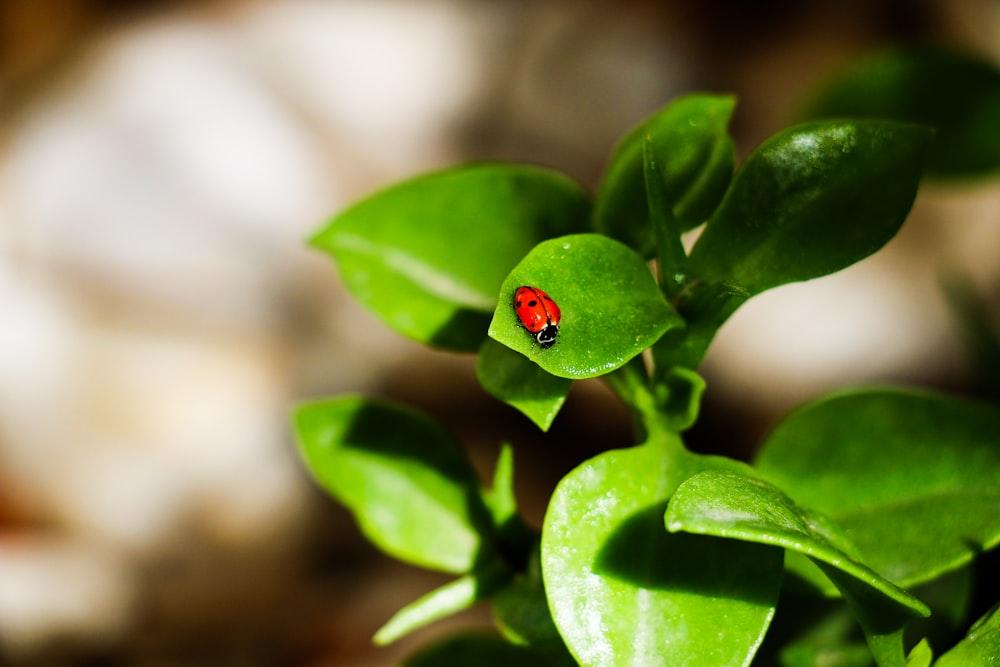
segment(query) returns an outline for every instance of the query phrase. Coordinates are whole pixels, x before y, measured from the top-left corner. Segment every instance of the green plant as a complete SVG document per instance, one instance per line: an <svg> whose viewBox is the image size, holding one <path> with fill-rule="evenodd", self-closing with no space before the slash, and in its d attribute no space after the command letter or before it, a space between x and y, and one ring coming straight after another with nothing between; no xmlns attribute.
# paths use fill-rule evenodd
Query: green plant
<svg viewBox="0 0 1000 667"><path fill-rule="evenodd" d="M933 132L925 126L884 119L815 120L778 133L752 152L734 175L734 146L726 130L735 102L728 96L690 95L670 104L631 132L617 147L595 197L561 174L525 165L482 164L435 173L387 189L345 210L311 240L314 246L333 255L352 294L398 332L439 349L478 353L477 376L484 389L548 430L575 379L603 377L634 414L638 444L617 443L564 476L552 496L540 536L520 519L513 495L513 448L504 444L490 487L481 485L458 443L433 420L396 404L354 395L308 403L297 410L294 423L305 460L319 483L354 514L364 534L381 549L405 562L457 575L454 581L405 607L374 636L382 644L483 599L490 602L500 635L462 636L428 647L406 665L745 665L755 658L783 665L930 665L937 650L937 666L998 664L1000 616L990 611L952 648L916 622L932 611L960 625L969 611L975 559L1000 541L1000 408L932 393L885 387L848 391L819 399L788 416L766 440L753 464L688 451L681 435L697 418L704 383L696 371L718 328L747 300L770 288L835 272L873 254L897 233L914 200ZM557 299L563 314L557 344L543 350L518 326L510 298L519 285L537 285ZM705 225L689 253L682 234Z"/></svg>

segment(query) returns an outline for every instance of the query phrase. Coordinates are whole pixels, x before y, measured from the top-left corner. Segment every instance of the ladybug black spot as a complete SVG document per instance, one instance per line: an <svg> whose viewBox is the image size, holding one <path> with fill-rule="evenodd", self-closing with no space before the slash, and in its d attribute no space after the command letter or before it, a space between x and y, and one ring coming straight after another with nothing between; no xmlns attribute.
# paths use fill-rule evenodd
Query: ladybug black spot
<svg viewBox="0 0 1000 667"><path fill-rule="evenodd" d="M515 307L518 308L520 308L522 303L519 299L515 303Z"/></svg>
<svg viewBox="0 0 1000 667"><path fill-rule="evenodd" d="M534 300L529 301L528 306L528 307L532 308L536 307L538 303L537 301L533 299Z"/></svg>

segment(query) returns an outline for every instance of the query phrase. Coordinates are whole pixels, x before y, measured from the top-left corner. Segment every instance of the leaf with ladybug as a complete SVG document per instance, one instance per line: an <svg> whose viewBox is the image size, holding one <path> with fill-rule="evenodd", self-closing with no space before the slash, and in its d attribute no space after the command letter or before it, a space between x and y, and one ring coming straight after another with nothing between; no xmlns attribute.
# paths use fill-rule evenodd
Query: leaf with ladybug
<svg viewBox="0 0 1000 667"><path fill-rule="evenodd" d="M579 234L560 237L540 243L512 270L502 285L495 314L489 328L491 338L526 356L552 375L573 379L596 377L617 369L651 345L670 329L683 325L683 321L665 300L649 268L642 258L624 244L598 234ZM516 295L521 287L533 288L551 299L551 305L542 298L534 308L526 300L518 310ZM557 332L542 333L547 326L557 326ZM554 342L549 345L549 334L555 334ZM537 332L530 328L543 321Z"/></svg>

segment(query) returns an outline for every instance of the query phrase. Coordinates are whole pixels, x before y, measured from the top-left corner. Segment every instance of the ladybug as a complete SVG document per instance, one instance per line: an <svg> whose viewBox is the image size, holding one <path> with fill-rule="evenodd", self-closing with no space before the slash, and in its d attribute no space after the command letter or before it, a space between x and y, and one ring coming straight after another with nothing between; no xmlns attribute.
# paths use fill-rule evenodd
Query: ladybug
<svg viewBox="0 0 1000 667"><path fill-rule="evenodd" d="M535 287L521 286L514 292L513 306L522 326L530 333L538 344L544 349L551 347L556 341L561 312L557 304L543 291Z"/></svg>

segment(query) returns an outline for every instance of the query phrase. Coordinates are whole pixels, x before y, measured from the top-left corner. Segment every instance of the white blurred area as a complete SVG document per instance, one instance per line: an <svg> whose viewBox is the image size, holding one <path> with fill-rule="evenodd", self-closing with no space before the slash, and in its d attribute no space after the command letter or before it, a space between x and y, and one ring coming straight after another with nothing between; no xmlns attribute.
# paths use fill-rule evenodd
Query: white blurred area
<svg viewBox="0 0 1000 667"><path fill-rule="evenodd" d="M14 2L0 17L29 19L10 51L0 94L0 664L73 664L78 655L117 655L142 630L168 642L243 627L251 634L280 607L304 596L303 573L322 503L297 460L286 419L294 402L319 393L381 390L403 372L433 384L445 367L472 374L470 359L430 353L388 332L344 295L329 261L304 247L304 239L331 214L382 185L430 169L472 159L501 158L537 161L566 170L592 187L616 136L679 92L744 80L737 129L742 150L781 127L808 81L872 40L831 8L832 33L809 33L818 23L801 18L785 42L761 44L756 58L711 57L704 19L690 32L684 3L464 2L457 0L292 0L265 2L157 3L135 16L93 11L101 3ZM1000 283L1000 193L995 182L927 192L905 232L883 255L840 275L758 297L725 327L707 365L711 391L772 415L829 386L872 379L925 380L954 372L961 351L936 283L942 269L958 265L986 291ZM988 1L943 10L956 34L976 46L1000 44L1000 17ZM214 653L203 661L159 656L154 645L128 664L286 664L283 660ZM391 653L363 652L364 636L321 664L386 664ZM392 599L363 620L368 633L399 606Z"/></svg>

